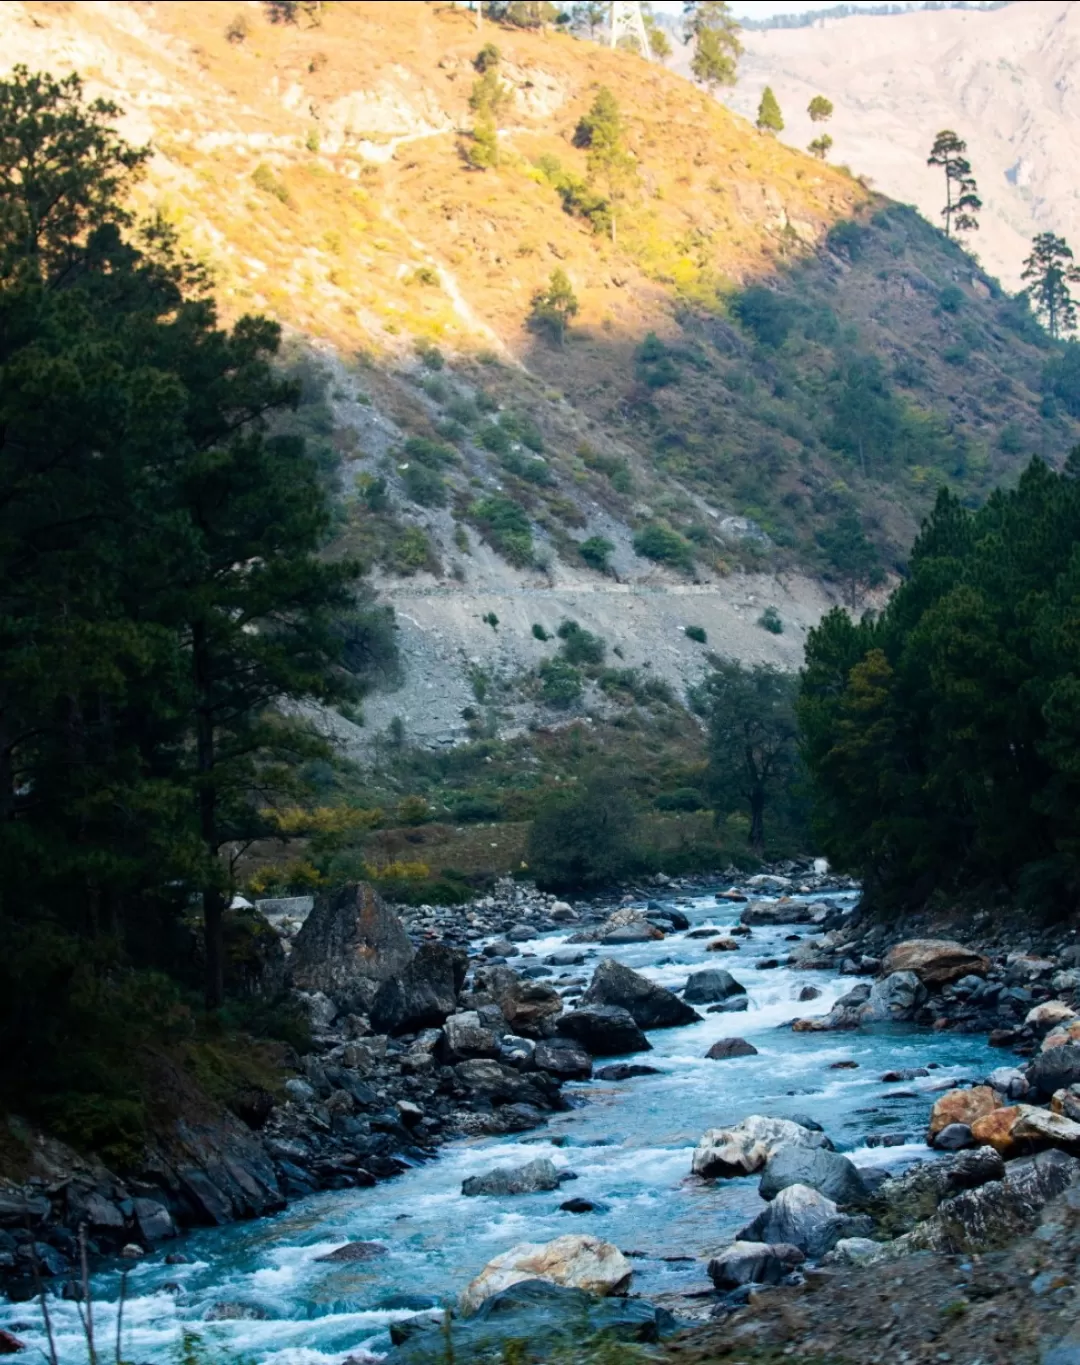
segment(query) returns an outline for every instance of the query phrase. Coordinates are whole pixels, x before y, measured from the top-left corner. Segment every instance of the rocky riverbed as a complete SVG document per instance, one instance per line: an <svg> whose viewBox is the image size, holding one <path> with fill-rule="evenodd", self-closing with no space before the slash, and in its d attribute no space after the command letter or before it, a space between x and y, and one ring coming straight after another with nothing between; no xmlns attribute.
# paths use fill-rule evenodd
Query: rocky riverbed
<svg viewBox="0 0 1080 1365"><path fill-rule="evenodd" d="M597 1326L646 1342L696 1319L768 1319L768 1304L842 1272L885 1275L880 1263L964 1255L1031 1231L1048 1201L1065 1198L1075 1167L1077 961L1073 942L913 941L900 944L859 916L854 889L792 866L719 888L666 884L608 903L570 905L511 884L473 906L395 914L360 887L323 901L289 936L288 968L315 1024L316 1048L297 1062L285 1099L262 1113L180 1132L136 1178L121 1180L48 1147L52 1171L2 1193L0 1216L13 1298L29 1293L33 1259L61 1295L70 1280L74 1234L81 1224L103 1256L127 1249L129 1330L142 1360L166 1359L182 1329L203 1331L257 1360L309 1363L387 1351L419 1360L437 1349L427 1311L465 1294L455 1330L479 1352L540 1316L554 1330L582 1313L581 1295ZM35 1316L12 1302L1 1318L19 1340L36 1343ZM78 1326L71 1302L60 1297L53 1314L73 1344ZM227 1225L177 1243L171 1234L198 1223ZM102 1270L94 1292L115 1300L115 1271ZM230 1229L230 1219L275 1215Z"/></svg>

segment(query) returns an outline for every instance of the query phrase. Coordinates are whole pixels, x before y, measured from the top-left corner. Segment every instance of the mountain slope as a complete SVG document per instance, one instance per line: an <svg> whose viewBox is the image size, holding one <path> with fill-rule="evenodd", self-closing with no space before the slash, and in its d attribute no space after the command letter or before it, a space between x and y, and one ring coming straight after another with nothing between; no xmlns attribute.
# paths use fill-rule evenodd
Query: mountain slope
<svg viewBox="0 0 1080 1365"><path fill-rule="evenodd" d="M834 600L861 601L874 578L898 565L940 481L974 501L1038 450L1057 460L1075 439L1075 424L1042 401L1046 340L971 260L915 215L754 129L670 71L559 33L522 32L431 5L365 3L328 6L321 25L271 23L268 6L251 3L12 3L4 6L3 60L62 73L72 69L127 110L124 131L156 149L140 206L164 214L212 268L222 311L266 310L288 328L287 363L304 383L300 425L341 466L341 547L367 559L375 586L397 610L406 668L404 688L370 703L368 734L399 715L413 737L435 744L467 733L461 713L477 699L479 673L502 684L507 726L537 721L537 666L557 648L548 638L567 617L600 635L622 660L680 689L705 669L708 651L797 667L806 630ZM602 86L616 96L635 170L618 214L617 243L580 210L589 161L574 132ZM498 76L512 90L495 170L468 167L475 56L484 41L499 46ZM558 267L566 272L581 307L563 347L528 328L530 301ZM768 606L780 615L779 633L757 624ZM608 705L593 687L585 703Z"/></svg>
<svg viewBox="0 0 1080 1365"><path fill-rule="evenodd" d="M835 141L833 159L873 178L874 185L890 196L915 205L935 223L944 200L941 172L925 164L936 131L951 127L967 140L984 205L979 232L971 236L971 246L988 270L1011 288L1019 287L1023 260L1037 231L1055 231L1080 246L1080 203L1071 169L1080 150L1080 79L1080 7L1066 0L1027 0L990 12L949 10L820 21L807 28L747 32L738 87L723 96L731 108L752 119L764 84L773 86L786 120L783 141L802 148L821 131L805 113L811 96L824 92L837 109L828 129Z"/></svg>

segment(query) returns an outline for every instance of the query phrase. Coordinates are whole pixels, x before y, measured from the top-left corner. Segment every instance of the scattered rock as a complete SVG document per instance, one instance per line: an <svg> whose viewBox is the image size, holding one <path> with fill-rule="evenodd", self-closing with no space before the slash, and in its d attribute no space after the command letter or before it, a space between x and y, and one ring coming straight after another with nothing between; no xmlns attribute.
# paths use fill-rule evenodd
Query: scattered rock
<svg viewBox="0 0 1080 1365"><path fill-rule="evenodd" d="M431 943L421 945L415 956L399 974L383 982L370 1008L370 1023L376 1033L392 1035L440 1026L456 1009L457 996L463 986L468 967L468 957L464 950L450 948L442 944Z"/></svg>
<svg viewBox="0 0 1080 1365"><path fill-rule="evenodd" d="M557 1028L559 1033L575 1039L594 1056L614 1056L651 1049L651 1045L627 1009L611 1005L591 1005L567 1012L558 1019Z"/></svg>
<svg viewBox="0 0 1080 1365"><path fill-rule="evenodd" d="M927 990L920 978L914 971L907 970L894 972L873 984L867 1003L862 1008L862 1017L868 1021L911 1021L927 998Z"/></svg>
<svg viewBox="0 0 1080 1365"><path fill-rule="evenodd" d="M467 1177L462 1184L462 1194L466 1196L479 1196L483 1195L506 1196L550 1191L558 1188L560 1182L558 1171L549 1159L540 1157L518 1168L501 1167L479 1176Z"/></svg>
<svg viewBox="0 0 1080 1365"><path fill-rule="evenodd" d="M753 1055L758 1055L758 1049L742 1038L734 1037L719 1040L710 1047L705 1054L706 1059L720 1060Z"/></svg>
<svg viewBox="0 0 1080 1365"><path fill-rule="evenodd" d="M613 959L605 958L596 967L590 986L581 1000L584 1005L616 1006L627 1010L641 1029L675 1027L698 1021L701 1016L670 991L656 984Z"/></svg>
<svg viewBox="0 0 1080 1365"><path fill-rule="evenodd" d="M618 1063L604 1067L594 1073L596 1079L615 1082L625 1081L640 1076L662 1074L659 1068L643 1064Z"/></svg>
<svg viewBox="0 0 1080 1365"><path fill-rule="evenodd" d="M592 1074L592 1060L588 1052L577 1042L569 1038L560 1038L537 1043L533 1055L533 1061L536 1068L556 1076L563 1080L588 1080Z"/></svg>
<svg viewBox="0 0 1080 1365"><path fill-rule="evenodd" d="M204 1315L204 1320L208 1322L231 1321L256 1321L267 1320L269 1316L265 1309L257 1305L239 1302L220 1302L212 1305Z"/></svg>
<svg viewBox="0 0 1080 1365"><path fill-rule="evenodd" d="M883 959L882 970L887 975L898 972L913 972L925 986L941 986L957 980L966 975L985 977L990 969L989 959L952 940L918 939L905 941L893 946Z"/></svg>
<svg viewBox="0 0 1080 1365"><path fill-rule="evenodd" d="M953 1152L962 1150L977 1145L971 1127L964 1123L955 1122L947 1125L935 1136L934 1147L939 1150Z"/></svg>
<svg viewBox="0 0 1080 1365"><path fill-rule="evenodd" d="M1025 1104L996 1109L973 1124L972 1133L976 1141L994 1147L1006 1159L1050 1147L1056 1147L1080 1157L1080 1124L1062 1114Z"/></svg>
<svg viewBox="0 0 1080 1365"><path fill-rule="evenodd" d="M558 1285L580 1289L601 1296L625 1294L630 1283L633 1268L626 1257L613 1245L595 1237L569 1234L544 1244L521 1243L494 1258L466 1288L459 1299L462 1312L473 1313L491 1296L525 1280L539 1279Z"/></svg>
<svg viewBox="0 0 1080 1365"><path fill-rule="evenodd" d="M812 910L806 902L783 898L775 901L758 900L749 902L740 913L740 920L744 926L773 926L809 923L812 917Z"/></svg>
<svg viewBox="0 0 1080 1365"><path fill-rule="evenodd" d="M838 1153L824 1149L814 1149L792 1145L782 1146L771 1155L766 1164L759 1186L759 1193L765 1200L772 1200L783 1190L793 1185L803 1185L815 1190L838 1204L858 1203L867 1196L868 1191L858 1170L849 1159Z"/></svg>
<svg viewBox="0 0 1080 1365"><path fill-rule="evenodd" d="M319 1263L348 1264L370 1261L387 1253L387 1247L380 1242L358 1241L347 1243L330 1252L314 1258Z"/></svg>
<svg viewBox="0 0 1080 1365"><path fill-rule="evenodd" d="M797 997L799 1002L806 1002L811 1001L820 997L822 993L819 988L811 985L806 985L801 988Z"/></svg>
<svg viewBox="0 0 1080 1365"><path fill-rule="evenodd" d="M451 1064L472 1059L498 1057L500 1052L500 1041L491 1029L483 1027L477 1011L468 1011L451 1015L445 1020L439 1053L445 1061Z"/></svg>
<svg viewBox="0 0 1080 1365"><path fill-rule="evenodd" d="M1025 1018L1025 1023L1039 1029L1047 1029L1060 1024L1070 1022L1076 1018L1076 1011L1064 1001L1058 1000L1051 1000L1035 1006L1028 1012Z"/></svg>
<svg viewBox="0 0 1080 1365"><path fill-rule="evenodd" d="M575 1214L598 1213L607 1212L607 1206L582 1197L575 1197L563 1202L559 1207L563 1211Z"/></svg>
<svg viewBox="0 0 1080 1365"><path fill-rule="evenodd" d="M750 1223L739 1231L737 1236L740 1240L792 1244L816 1260L826 1254L842 1238L870 1235L873 1225L869 1215L847 1215L840 1212L835 1202L810 1187L797 1184L788 1186Z"/></svg>
<svg viewBox="0 0 1080 1365"><path fill-rule="evenodd" d="M26 1344L8 1330L0 1329L0 1355L7 1355L14 1354L27 1350Z"/></svg>
<svg viewBox="0 0 1080 1365"><path fill-rule="evenodd" d="M953 1089L940 1096L933 1106L929 1120L928 1139L932 1146L937 1134L950 1124L963 1123L973 1127L976 1120L992 1112L999 1104L999 1098L996 1092L988 1086L977 1086L969 1089Z"/></svg>
<svg viewBox="0 0 1080 1365"><path fill-rule="evenodd" d="M724 936L714 940L707 945L706 951L711 952L735 952L740 951L740 946L737 940L732 937Z"/></svg>
<svg viewBox="0 0 1080 1365"><path fill-rule="evenodd" d="M794 1245L738 1240L708 1263L708 1273L718 1291L725 1291L747 1284L778 1284L806 1259L805 1254Z"/></svg>
<svg viewBox="0 0 1080 1365"><path fill-rule="evenodd" d="M708 1130L699 1141L692 1160L692 1173L707 1178L734 1177L757 1173L762 1170L773 1153L785 1145L813 1148L827 1147L828 1141L823 1134L813 1132L790 1120L752 1115L727 1128Z"/></svg>
<svg viewBox="0 0 1080 1365"><path fill-rule="evenodd" d="M746 995L745 988L728 972L722 969L709 969L690 974L683 992L683 1000L695 1004L707 1004L725 1000L731 997Z"/></svg>
<svg viewBox="0 0 1080 1365"><path fill-rule="evenodd" d="M1026 1069L1026 1077L1036 1095L1048 1099L1058 1090L1080 1083L1080 1043L1066 1043L1041 1053L1033 1059Z"/></svg>

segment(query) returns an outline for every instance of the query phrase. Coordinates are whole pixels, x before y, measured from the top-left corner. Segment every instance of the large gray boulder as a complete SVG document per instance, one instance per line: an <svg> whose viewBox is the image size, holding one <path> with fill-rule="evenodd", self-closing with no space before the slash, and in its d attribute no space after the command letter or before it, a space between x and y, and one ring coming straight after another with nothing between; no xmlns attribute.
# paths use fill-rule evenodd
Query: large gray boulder
<svg viewBox="0 0 1080 1365"><path fill-rule="evenodd" d="M445 1021L439 1049L443 1060L451 1064L481 1058L500 1058L500 1041L492 1030L483 1026L480 1016L475 1010L451 1014Z"/></svg>
<svg viewBox="0 0 1080 1365"><path fill-rule="evenodd" d="M580 1043L566 1037L538 1042L532 1055L532 1061L536 1068L566 1081L590 1079L592 1073L592 1061L589 1054Z"/></svg>
<svg viewBox="0 0 1080 1365"><path fill-rule="evenodd" d="M816 1149L831 1146L828 1139L823 1133L810 1130L795 1121L752 1115L729 1127L708 1130L699 1141L692 1160L692 1173L709 1179L736 1177L760 1172L774 1153L784 1146L799 1146Z"/></svg>
<svg viewBox="0 0 1080 1365"><path fill-rule="evenodd" d="M582 998L582 1004L621 1007L629 1012L640 1029L674 1027L699 1021L701 1016L671 992L613 959L605 958L596 967L591 984Z"/></svg>
<svg viewBox="0 0 1080 1365"><path fill-rule="evenodd" d="M557 991L539 981L523 979L510 967L496 966L484 969L477 973L477 989L488 992L497 1003L509 1028L516 1036L529 1037L535 1040L543 1037L548 1023L563 1011L563 1001Z"/></svg>
<svg viewBox="0 0 1080 1365"><path fill-rule="evenodd" d="M1026 1077L1030 1086L1041 1098L1050 1099L1056 1091L1080 1083L1080 1044L1070 1043L1048 1049L1035 1057L1026 1068Z"/></svg>
<svg viewBox="0 0 1080 1365"><path fill-rule="evenodd" d="M847 1215L840 1212L835 1202L808 1186L792 1185L785 1188L754 1220L739 1231L737 1237L743 1241L791 1244L816 1260L826 1254L842 1238L868 1236L874 1227L869 1215Z"/></svg>
<svg viewBox="0 0 1080 1365"><path fill-rule="evenodd" d="M340 1006L366 1012L383 982L400 975L413 959L413 948L402 923L368 883L352 883L331 894L320 896L294 940L288 968L293 985L303 991L324 993Z"/></svg>
<svg viewBox="0 0 1080 1365"><path fill-rule="evenodd" d="M744 925L755 926L771 926L810 923L813 913L811 906L807 903L786 898L775 900L760 900L750 901L741 912L740 919Z"/></svg>
<svg viewBox="0 0 1080 1365"><path fill-rule="evenodd" d="M504 1196L551 1191L559 1187L559 1173L548 1158L537 1158L525 1165L516 1168L504 1167L496 1168L483 1175L466 1178L462 1184L462 1194L466 1196L478 1196L483 1195Z"/></svg>
<svg viewBox="0 0 1080 1365"><path fill-rule="evenodd" d="M463 985L468 968L468 956L464 950L433 943L423 945L399 975L383 982L370 1008L371 1024L376 1033L399 1034L439 1026L455 1011L457 996Z"/></svg>
<svg viewBox="0 0 1080 1365"><path fill-rule="evenodd" d="M866 1022L902 1022L912 1020L921 1006L925 1003L928 993L915 971L898 971L874 982L867 1003L862 1007L861 1014Z"/></svg>
<svg viewBox="0 0 1080 1365"><path fill-rule="evenodd" d="M926 986L941 986L956 981L967 975L985 977L990 968L989 960L983 955L952 940L919 939L903 941L889 949L883 962L883 970L886 975L898 972L914 972Z"/></svg>
<svg viewBox="0 0 1080 1365"><path fill-rule="evenodd" d="M780 1243L772 1244L739 1240L709 1261L708 1273L718 1291L726 1291L748 1284L778 1284L807 1258L798 1247Z"/></svg>
<svg viewBox="0 0 1080 1365"><path fill-rule="evenodd" d="M866 1198L868 1191L857 1169L849 1159L833 1151L791 1145L779 1147L768 1160L759 1185L759 1193L765 1200L772 1200L785 1189L796 1184L806 1186L817 1191L838 1204L856 1203Z"/></svg>
<svg viewBox="0 0 1080 1365"><path fill-rule="evenodd" d="M709 1004L726 1000L732 997L747 995L745 989L727 970L717 968L699 971L690 975L683 992L684 1001L694 1004Z"/></svg>
<svg viewBox="0 0 1080 1365"><path fill-rule="evenodd" d="M572 1010L560 1016L556 1026L558 1033L576 1040L593 1056L615 1056L651 1049L651 1045L629 1012L621 1007L607 1005L596 1005Z"/></svg>

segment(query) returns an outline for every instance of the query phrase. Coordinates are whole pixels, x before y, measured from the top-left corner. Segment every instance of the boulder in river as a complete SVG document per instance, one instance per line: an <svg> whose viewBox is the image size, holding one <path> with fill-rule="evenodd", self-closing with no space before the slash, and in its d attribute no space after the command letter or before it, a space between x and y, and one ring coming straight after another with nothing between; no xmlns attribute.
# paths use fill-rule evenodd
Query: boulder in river
<svg viewBox="0 0 1080 1365"><path fill-rule="evenodd" d="M891 1022L911 1021L927 998L927 989L914 971L897 971L873 983L869 997L861 1012L863 1020L870 1022Z"/></svg>
<svg viewBox="0 0 1080 1365"><path fill-rule="evenodd" d="M489 991L500 1008L508 1026L515 1035L537 1039L542 1036L547 1021L559 1015L563 1008L562 998L552 987L541 982L524 980L512 969L502 966L493 966L478 973L478 989Z"/></svg>
<svg viewBox="0 0 1080 1365"><path fill-rule="evenodd" d="M638 1051L651 1050L651 1045L628 1010L612 1005L590 1005L564 1013L557 1021L557 1032L578 1041L592 1056L616 1056Z"/></svg>
<svg viewBox="0 0 1080 1365"><path fill-rule="evenodd" d="M725 969L707 969L690 974L683 992L683 998L686 1002L694 1004L707 1004L723 1001L729 998L746 994L745 988Z"/></svg>
<svg viewBox="0 0 1080 1365"><path fill-rule="evenodd" d="M715 939L707 945L706 951L711 952L735 952L740 951L740 945L735 937L723 936Z"/></svg>
<svg viewBox="0 0 1080 1365"><path fill-rule="evenodd" d="M466 1288L460 1297L461 1310L467 1314L475 1312L485 1300L517 1283L538 1279L602 1296L626 1294L632 1275L632 1265L615 1246L598 1238L579 1234L568 1234L544 1244L520 1243L494 1258Z"/></svg>
<svg viewBox="0 0 1080 1365"><path fill-rule="evenodd" d="M711 1005L706 1008L706 1014L747 1012L749 1008L749 1001L746 995L730 997L716 1004Z"/></svg>
<svg viewBox="0 0 1080 1365"><path fill-rule="evenodd" d="M709 1261L708 1273L718 1291L726 1291L748 1284L778 1284L807 1258L799 1248L789 1244L740 1241L735 1242Z"/></svg>
<svg viewBox="0 0 1080 1365"><path fill-rule="evenodd" d="M932 1146L938 1133L951 1124L964 1123L972 1127L976 1121L999 1107L1000 1097L990 1086L976 1086L966 1089L952 1089L941 1095L932 1107L928 1129L928 1141Z"/></svg>
<svg viewBox="0 0 1080 1365"><path fill-rule="evenodd" d="M620 1082L642 1076L661 1074L660 1069L655 1067L643 1064L621 1063L615 1063L604 1067L594 1073L595 1079L616 1082Z"/></svg>
<svg viewBox="0 0 1080 1365"><path fill-rule="evenodd" d="M745 1056L758 1055L758 1049L744 1039L736 1037L731 1037L718 1040L712 1044L705 1054L706 1059L717 1060L723 1060Z"/></svg>
<svg viewBox="0 0 1080 1365"><path fill-rule="evenodd" d="M740 1240L794 1245L807 1255L816 1259L826 1254L842 1238L870 1235L873 1225L869 1215L842 1215L834 1201L808 1186L795 1184L787 1187L751 1222L736 1234Z"/></svg>
<svg viewBox="0 0 1080 1365"><path fill-rule="evenodd" d="M1080 1124L1064 1115L1030 1105L1020 1104L996 1109L971 1125L974 1140L992 1146L1006 1159L1050 1147L1055 1147L1080 1157Z"/></svg>
<svg viewBox="0 0 1080 1365"><path fill-rule="evenodd" d="M533 1061L536 1068L564 1080L587 1080L592 1074L592 1061L589 1054L579 1042L567 1037L560 1037L554 1039L542 1041L537 1044L533 1053Z"/></svg>
<svg viewBox="0 0 1080 1365"><path fill-rule="evenodd" d="M1069 1043L1052 1048L1037 1055L1026 1068L1026 1077L1036 1095L1049 1099L1058 1090L1080 1083L1080 1043Z"/></svg>
<svg viewBox="0 0 1080 1365"><path fill-rule="evenodd" d="M692 1172L707 1179L743 1176L761 1171L775 1151L786 1145L803 1146L810 1148L830 1147L830 1143L823 1133L812 1131L790 1120L751 1115L731 1127L708 1130L699 1141L692 1160Z"/></svg>
<svg viewBox="0 0 1080 1365"><path fill-rule="evenodd" d="M783 1190L793 1185L802 1185L813 1189L840 1205L857 1203L866 1198L868 1190L857 1168L849 1159L838 1153L821 1148L816 1149L788 1144L775 1150L766 1164L759 1186L759 1193L763 1199L772 1200Z"/></svg>
<svg viewBox="0 0 1080 1365"><path fill-rule="evenodd" d="M605 957L596 967L590 986L582 998L582 1004L615 1006L627 1009L640 1029L647 1029L680 1026L700 1020L700 1015L671 992L613 959Z"/></svg>
<svg viewBox="0 0 1080 1365"><path fill-rule="evenodd" d="M917 939L902 942L893 946L883 959L882 970L886 976L896 972L914 972L925 986L941 986L958 980L967 975L985 977L990 968L989 959L953 940Z"/></svg>
<svg viewBox="0 0 1080 1365"><path fill-rule="evenodd" d="M664 930L653 924L646 917L646 913L638 907L625 907L616 911L603 922L589 938L603 943L622 944L662 940L665 936Z"/></svg>
<svg viewBox="0 0 1080 1365"><path fill-rule="evenodd" d="M336 1003L366 1013L381 983L401 974L414 957L413 948L400 918L386 907L381 898L368 883L350 883L334 893L319 896L294 940L289 960L289 973L293 984L300 990L325 993Z"/></svg>
<svg viewBox="0 0 1080 1365"><path fill-rule="evenodd" d="M422 945L401 973L383 982L370 1008L371 1026L376 1033L394 1035L439 1026L456 1010L457 996L463 986L468 967L468 957L465 951L437 943L427 943Z"/></svg>
<svg viewBox="0 0 1080 1365"><path fill-rule="evenodd" d="M462 1184L462 1194L466 1196L479 1196L483 1195L506 1196L555 1190L560 1184L559 1173L549 1159L540 1157L518 1168L500 1167L479 1176L467 1177Z"/></svg>
<svg viewBox="0 0 1080 1365"><path fill-rule="evenodd" d="M347 1243L330 1252L315 1258L318 1263L352 1264L370 1261L387 1254L388 1249L384 1243L368 1241L356 1241Z"/></svg>
<svg viewBox="0 0 1080 1365"><path fill-rule="evenodd" d="M807 903L785 897L778 900L758 900L750 901L741 912L740 919L743 925L777 926L809 923L812 917L811 907Z"/></svg>

